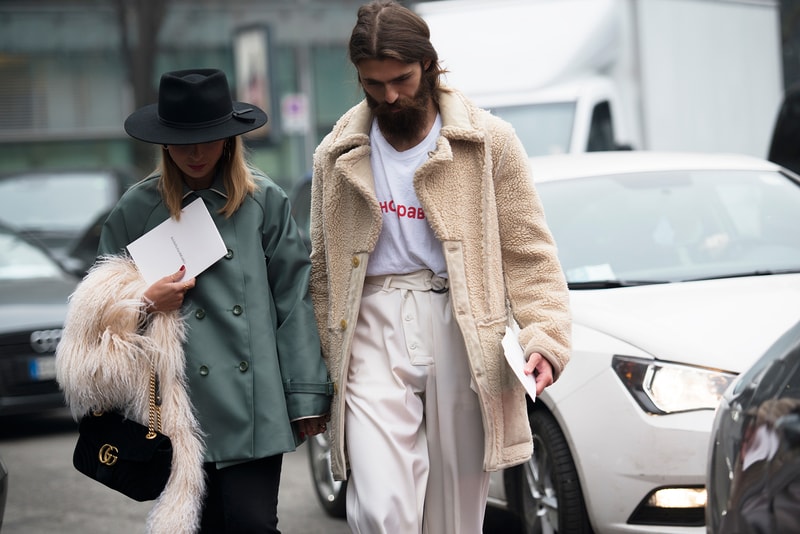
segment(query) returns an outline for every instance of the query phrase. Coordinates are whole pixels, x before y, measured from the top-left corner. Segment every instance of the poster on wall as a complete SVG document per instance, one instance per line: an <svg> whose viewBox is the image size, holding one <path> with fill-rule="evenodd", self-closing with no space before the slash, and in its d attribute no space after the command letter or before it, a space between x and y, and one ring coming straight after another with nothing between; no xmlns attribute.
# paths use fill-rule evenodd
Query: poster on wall
<svg viewBox="0 0 800 534"><path fill-rule="evenodd" d="M268 116L268 122L263 126L253 131L244 134L245 138L262 139L273 138L277 131L276 118L273 103L270 48L269 43L269 32L267 27L262 25L239 28L234 35L234 53L236 77L236 99L240 101L254 104L264 110Z"/></svg>

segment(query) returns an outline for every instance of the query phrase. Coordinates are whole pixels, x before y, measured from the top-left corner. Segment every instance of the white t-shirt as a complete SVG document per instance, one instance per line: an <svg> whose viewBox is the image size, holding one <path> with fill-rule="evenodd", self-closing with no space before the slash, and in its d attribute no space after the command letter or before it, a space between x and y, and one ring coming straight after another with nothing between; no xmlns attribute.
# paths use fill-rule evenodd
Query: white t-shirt
<svg viewBox="0 0 800 534"><path fill-rule="evenodd" d="M374 119L371 130L371 162L377 198L382 211L383 225L375 249L371 254L367 269L367 276L410 273L423 269L431 269L437 276L446 277L446 267L441 245L429 225L413 186L414 172L429 158L428 154L434 150L441 128L441 119L438 113L435 122L425 139L416 146L403 152L398 152L384 138Z"/></svg>

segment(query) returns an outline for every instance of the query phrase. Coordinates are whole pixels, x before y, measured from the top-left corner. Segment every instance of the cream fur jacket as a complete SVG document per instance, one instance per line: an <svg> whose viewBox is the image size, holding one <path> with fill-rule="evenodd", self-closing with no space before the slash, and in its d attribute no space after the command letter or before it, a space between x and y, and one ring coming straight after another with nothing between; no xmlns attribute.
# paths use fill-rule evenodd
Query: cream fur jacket
<svg viewBox="0 0 800 534"><path fill-rule="evenodd" d="M484 470L492 471L520 463L531 457L532 445L524 391L505 361L501 344L510 313L521 328L519 339L527 355L537 351L550 361L557 379L569 359L571 327L567 287L540 201L533 185L527 157L511 125L476 107L456 90L442 90L439 109L443 124L436 149L415 174L414 187L428 222L443 248L451 288L449 293L456 318L463 333L473 379L480 401L485 432ZM369 135L372 114L364 101L347 111L315 151L312 190L312 268L311 287L324 355L337 391L333 400L331 430L333 475L340 480L346 478L347 463L344 442L344 403L351 343L369 257L381 232L382 218L371 171Z"/></svg>
<svg viewBox="0 0 800 534"><path fill-rule="evenodd" d="M148 425L148 391L151 363L155 366L160 382L161 393L162 432L171 438L173 449L172 471L166 488L155 502L147 518L147 532L155 534L188 534L198 531L204 486L203 445L196 419L187 393L183 350L184 324L177 312L151 314L142 327L144 312L141 298L147 286L131 261L121 257L108 257L96 264L71 296L65 327L56 354L57 379L76 420L93 410L121 409L129 419Z"/></svg>

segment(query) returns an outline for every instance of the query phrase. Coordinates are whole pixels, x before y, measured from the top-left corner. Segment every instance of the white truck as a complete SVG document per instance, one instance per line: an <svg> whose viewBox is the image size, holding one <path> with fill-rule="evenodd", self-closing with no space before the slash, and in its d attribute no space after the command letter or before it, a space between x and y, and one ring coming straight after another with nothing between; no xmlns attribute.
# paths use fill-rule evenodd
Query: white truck
<svg viewBox="0 0 800 534"><path fill-rule="evenodd" d="M783 96L779 12L777 0L444 0L418 3L412 7L427 21L442 66L449 70L445 81L514 125L530 156L626 148L634 149L733 152L766 157L773 125Z"/></svg>

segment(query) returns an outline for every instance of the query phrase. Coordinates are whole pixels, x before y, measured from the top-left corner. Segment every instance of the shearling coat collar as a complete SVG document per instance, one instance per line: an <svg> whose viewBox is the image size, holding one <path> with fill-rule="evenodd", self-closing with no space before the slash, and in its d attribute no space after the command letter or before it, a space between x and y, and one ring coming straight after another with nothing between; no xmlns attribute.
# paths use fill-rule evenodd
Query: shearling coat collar
<svg viewBox="0 0 800 534"><path fill-rule="evenodd" d="M341 180L351 186L367 204L370 214L371 224L371 232L366 242L367 248L364 252L371 252L374 248L382 225L380 209L377 202L369 157L370 152L369 137L373 116L365 100L350 109L337 123L330 135L330 147L326 155L336 175L335 180ZM466 106L462 96L456 91L449 90L439 93L439 112L442 118L442 128L437 146L426 166L430 168L439 167L453 161L451 142L463 141L474 144L475 150L482 150L483 145L487 140L487 132L480 125L479 115L486 112L470 106ZM437 225L435 219L430 221L434 232L440 240L444 238L442 224Z"/></svg>

